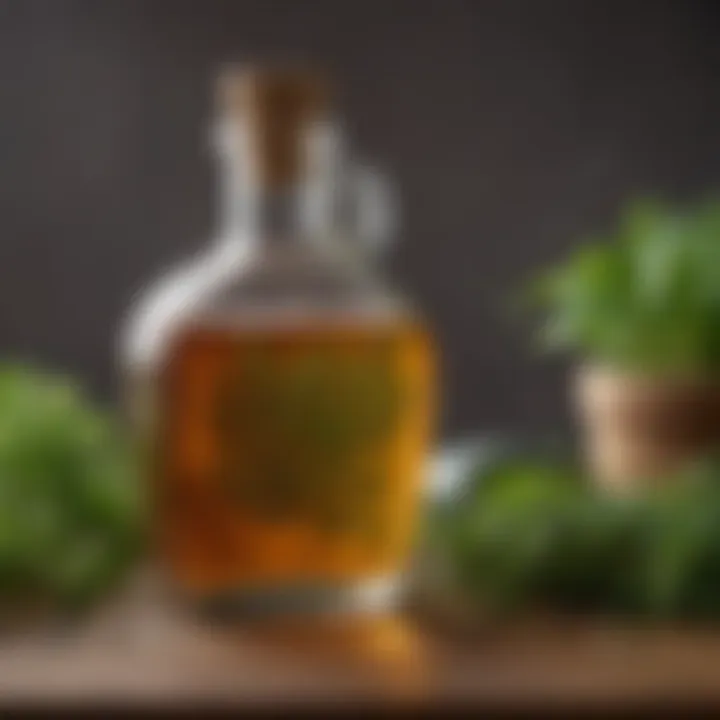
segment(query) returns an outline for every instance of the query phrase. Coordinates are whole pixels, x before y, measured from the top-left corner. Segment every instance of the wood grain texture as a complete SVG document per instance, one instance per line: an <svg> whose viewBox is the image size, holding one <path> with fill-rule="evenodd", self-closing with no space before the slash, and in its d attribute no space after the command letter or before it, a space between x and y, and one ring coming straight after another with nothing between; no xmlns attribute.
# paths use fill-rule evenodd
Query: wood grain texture
<svg viewBox="0 0 720 720"><path fill-rule="evenodd" d="M323 706L355 707L369 705L440 708L473 706L478 709L529 711L540 709L605 712L658 708L720 707L720 633L702 628L625 628L609 624L561 620L494 625L456 633L410 615L357 618L269 620L249 625L210 624L170 601L152 582L141 584L81 628L61 634L7 638L0 647L0 706L40 705L50 708L89 706L174 708L191 704L246 709L262 706L304 708Z"/></svg>

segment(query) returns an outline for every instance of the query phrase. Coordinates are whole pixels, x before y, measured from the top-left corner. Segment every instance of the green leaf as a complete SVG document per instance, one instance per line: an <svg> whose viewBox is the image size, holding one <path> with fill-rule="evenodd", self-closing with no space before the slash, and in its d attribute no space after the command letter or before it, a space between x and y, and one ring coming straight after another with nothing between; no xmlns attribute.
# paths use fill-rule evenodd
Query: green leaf
<svg viewBox="0 0 720 720"><path fill-rule="evenodd" d="M634 202L621 216L615 235L604 241L582 246L560 265L543 273L530 286L529 293L541 310L540 337L545 348L578 351L591 359L608 362L616 366L667 372L717 372L720 367L720 202L711 199L685 211L670 209L655 201Z"/></svg>
<svg viewBox="0 0 720 720"><path fill-rule="evenodd" d="M460 579L461 588L484 609L493 608L505 612L542 608L562 612L621 613L631 617L720 618L720 460L711 458L660 484L655 490L633 498L598 494L573 466L558 464L540 456L506 456L490 463L482 461L466 481L466 493L434 508L428 544L440 550L449 565L449 576Z"/></svg>
<svg viewBox="0 0 720 720"><path fill-rule="evenodd" d="M143 501L134 455L110 416L92 404L77 384L66 378L17 365L0 365L0 602L11 595L32 596L61 603L77 603L81 598L87 601L107 587L126 565L141 542L143 530Z"/></svg>

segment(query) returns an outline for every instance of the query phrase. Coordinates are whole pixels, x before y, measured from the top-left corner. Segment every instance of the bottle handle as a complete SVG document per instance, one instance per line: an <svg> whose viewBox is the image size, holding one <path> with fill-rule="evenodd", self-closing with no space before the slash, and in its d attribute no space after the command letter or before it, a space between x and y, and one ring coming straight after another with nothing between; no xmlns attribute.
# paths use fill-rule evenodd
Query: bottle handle
<svg viewBox="0 0 720 720"><path fill-rule="evenodd" d="M355 230L356 236L367 252L376 258L382 257L391 245L398 225L399 215L396 193L392 183L386 175L376 168L363 164L358 164L352 170L352 182L355 208Z"/></svg>

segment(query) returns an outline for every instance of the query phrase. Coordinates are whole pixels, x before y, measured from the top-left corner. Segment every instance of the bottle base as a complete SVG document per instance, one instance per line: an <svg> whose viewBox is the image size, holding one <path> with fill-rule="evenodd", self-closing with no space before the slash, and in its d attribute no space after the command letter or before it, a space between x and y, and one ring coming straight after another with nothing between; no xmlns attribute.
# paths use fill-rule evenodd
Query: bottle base
<svg viewBox="0 0 720 720"><path fill-rule="evenodd" d="M222 620L231 619L238 621L269 618L277 616L319 615L370 614L396 609L402 601L404 586L403 578L397 574L372 578L351 584L326 585L320 584L273 587L232 589L198 599L195 603L202 614L210 619Z"/></svg>

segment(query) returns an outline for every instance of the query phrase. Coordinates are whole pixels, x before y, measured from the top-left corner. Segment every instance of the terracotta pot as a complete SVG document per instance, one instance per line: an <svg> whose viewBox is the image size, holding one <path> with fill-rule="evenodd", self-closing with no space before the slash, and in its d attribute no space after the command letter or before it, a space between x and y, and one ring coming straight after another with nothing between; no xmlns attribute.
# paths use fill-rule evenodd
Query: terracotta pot
<svg viewBox="0 0 720 720"><path fill-rule="evenodd" d="M613 488L624 489L651 484L681 468L690 461L720 447L720 380L701 378L674 378L625 373L598 366L584 366L577 372L574 385L574 397L583 435L584 454L590 471L601 484Z"/></svg>

